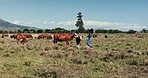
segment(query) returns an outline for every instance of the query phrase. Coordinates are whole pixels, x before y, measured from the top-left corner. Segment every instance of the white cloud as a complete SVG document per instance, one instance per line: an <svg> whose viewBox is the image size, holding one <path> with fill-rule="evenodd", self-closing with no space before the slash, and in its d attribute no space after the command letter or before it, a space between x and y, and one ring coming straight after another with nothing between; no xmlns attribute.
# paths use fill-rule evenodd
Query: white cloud
<svg viewBox="0 0 148 78"><path fill-rule="evenodd" d="M100 27L105 26L119 26L124 25L122 23L114 22L106 22L94 21L84 21L84 24L87 26L96 26Z"/></svg>
<svg viewBox="0 0 148 78"><path fill-rule="evenodd" d="M75 21L64 21L57 23L60 25L68 26L72 26L75 25Z"/></svg>
<svg viewBox="0 0 148 78"><path fill-rule="evenodd" d="M55 25L57 23L55 21L51 21L51 22L44 21L43 24L52 25L52 24Z"/></svg>
<svg viewBox="0 0 148 78"><path fill-rule="evenodd" d="M113 29L126 30L124 31L132 29L135 30L139 31L143 29L148 29L148 26L147 25L133 24L126 23L114 22L108 22L94 21L84 21L84 26L87 30L89 28L93 28L100 29L98 28L107 29ZM40 27L45 28L55 28L59 26L66 29L68 28L69 29L73 29L77 27L75 25L76 21L62 21L58 22L52 21L42 21L44 22L38 21L24 21L16 20L12 22L15 24L23 25L32 26L40 26L39 29Z"/></svg>
<svg viewBox="0 0 148 78"><path fill-rule="evenodd" d="M136 24L123 23L115 22L108 22L94 21L84 21L84 27L87 28L92 28L90 27L95 28L99 28L108 29L112 29L127 30L131 30L129 29L138 30L147 29L148 27L148 26L144 25ZM65 21L57 22L51 21L53 22L46 22L48 21L44 22L44 24L55 26L64 26L66 28L67 26L71 26L74 27L76 22L77 21Z"/></svg>
<svg viewBox="0 0 148 78"><path fill-rule="evenodd" d="M14 24L23 25L32 25L36 23L38 23L38 21L23 21L19 20L15 20L11 22Z"/></svg>
<svg viewBox="0 0 148 78"><path fill-rule="evenodd" d="M48 22L46 21L44 21L43 24L48 24Z"/></svg>
<svg viewBox="0 0 148 78"><path fill-rule="evenodd" d="M22 22L18 20L16 20L11 23L16 24L20 24Z"/></svg>
<svg viewBox="0 0 148 78"><path fill-rule="evenodd" d="M55 21L52 21L47 24L55 24Z"/></svg>
<svg viewBox="0 0 148 78"><path fill-rule="evenodd" d="M95 27L97 27L95 28L100 27L106 29L114 29L127 30L131 29L136 30L140 30L145 28L146 30L148 27L148 26L137 24L130 24L126 23L112 22L107 22L93 21L84 21L85 26L92 27L90 26Z"/></svg>

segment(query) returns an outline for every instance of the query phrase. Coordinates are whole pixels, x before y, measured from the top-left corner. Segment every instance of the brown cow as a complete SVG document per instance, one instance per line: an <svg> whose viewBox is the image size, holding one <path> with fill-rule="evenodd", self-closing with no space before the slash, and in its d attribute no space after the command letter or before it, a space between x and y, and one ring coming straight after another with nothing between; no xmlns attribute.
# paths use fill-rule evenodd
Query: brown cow
<svg viewBox="0 0 148 78"><path fill-rule="evenodd" d="M23 43L23 45L26 41L27 43L27 39L26 36L22 35L23 34L18 34L16 40L17 40L17 44Z"/></svg>
<svg viewBox="0 0 148 78"><path fill-rule="evenodd" d="M1 38L8 37L10 35L6 34L2 34Z"/></svg>
<svg viewBox="0 0 148 78"><path fill-rule="evenodd" d="M96 38L97 36L97 34L95 34L94 33L93 38Z"/></svg>
<svg viewBox="0 0 148 78"><path fill-rule="evenodd" d="M73 40L73 38L76 38L77 34L76 33L72 34L65 34L59 33L55 33L54 36L54 43L57 43L58 41L62 42L60 41L66 41L67 46L69 43L69 41Z"/></svg>
<svg viewBox="0 0 148 78"><path fill-rule="evenodd" d="M27 38L33 39L33 36L30 34L21 34L23 35Z"/></svg>
<svg viewBox="0 0 148 78"><path fill-rule="evenodd" d="M33 36L30 34L17 34L17 35L16 39L18 44L20 43L24 43L23 44L29 40L27 39L33 39Z"/></svg>
<svg viewBox="0 0 148 78"><path fill-rule="evenodd" d="M18 35L21 35L19 34L14 34L9 37L12 39L16 39ZM20 34L26 36L26 38L31 38L32 40L33 36L29 34Z"/></svg>
<svg viewBox="0 0 148 78"><path fill-rule="evenodd" d="M47 38L48 39L52 39L51 35L47 34L42 34L38 36L38 39L42 39Z"/></svg>
<svg viewBox="0 0 148 78"><path fill-rule="evenodd" d="M14 34L9 37L12 39L16 39L18 34Z"/></svg>

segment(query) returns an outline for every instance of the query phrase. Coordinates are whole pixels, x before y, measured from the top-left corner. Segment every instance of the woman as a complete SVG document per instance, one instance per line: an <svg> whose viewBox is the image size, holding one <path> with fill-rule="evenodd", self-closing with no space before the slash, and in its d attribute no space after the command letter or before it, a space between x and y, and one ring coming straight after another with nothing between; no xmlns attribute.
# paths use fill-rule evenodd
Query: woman
<svg viewBox="0 0 148 78"><path fill-rule="evenodd" d="M88 29L88 37L87 35L88 39L87 44L91 49L92 47L92 43L93 33L93 29L91 28L92 29Z"/></svg>

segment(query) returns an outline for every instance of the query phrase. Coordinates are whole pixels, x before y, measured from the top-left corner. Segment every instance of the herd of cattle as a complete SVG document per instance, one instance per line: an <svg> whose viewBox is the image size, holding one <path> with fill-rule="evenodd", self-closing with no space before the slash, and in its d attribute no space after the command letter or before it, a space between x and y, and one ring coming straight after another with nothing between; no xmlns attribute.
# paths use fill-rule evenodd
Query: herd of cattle
<svg viewBox="0 0 148 78"><path fill-rule="evenodd" d="M44 33L46 34L41 34L37 36L33 36L32 34L25 34L17 33L19 34L14 34L9 36L8 34L3 34L2 33L1 38L10 37L12 39L16 39L17 43L18 44L22 43L23 44L27 42L28 40L35 39L46 39L44 38L49 39L53 39L53 41L56 45L57 42L65 41L68 46L69 42L70 41L74 39L74 38L78 39L77 42L78 40L77 45L80 45L81 41L81 39L82 37L75 33L63 34L65 33L57 33L53 34L53 36L49 34Z"/></svg>

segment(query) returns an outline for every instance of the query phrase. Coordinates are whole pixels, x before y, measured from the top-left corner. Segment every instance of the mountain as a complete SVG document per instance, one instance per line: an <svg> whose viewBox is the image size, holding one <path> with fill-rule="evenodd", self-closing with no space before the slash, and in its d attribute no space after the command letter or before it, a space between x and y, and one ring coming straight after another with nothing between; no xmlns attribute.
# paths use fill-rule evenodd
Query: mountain
<svg viewBox="0 0 148 78"><path fill-rule="evenodd" d="M0 30L17 30L30 29L40 29L38 28L27 26L19 25L11 23L0 18Z"/></svg>

